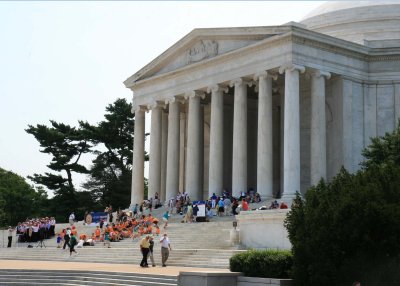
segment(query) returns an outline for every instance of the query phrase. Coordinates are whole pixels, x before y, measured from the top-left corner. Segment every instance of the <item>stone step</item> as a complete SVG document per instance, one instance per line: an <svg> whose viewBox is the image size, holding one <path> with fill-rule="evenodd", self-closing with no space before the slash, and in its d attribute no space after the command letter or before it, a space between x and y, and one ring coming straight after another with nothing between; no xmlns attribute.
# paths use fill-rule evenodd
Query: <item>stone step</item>
<svg viewBox="0 0 400 286"><path fill-rule="evenodd" d="M83 262L106 263L110 263L117 262L121 264L137 264L141 261L141 257L122 258L117 260L116 258L112 258L84 257L86 258L71 256L73 257L43 257L39 258L31 257L24 257L17 260L52 261L64 261ZM201 259L197 257L187 258L181 258L169 258L167 264L177 266L197 266L201 265L205 268L218 268L225 267L229 266L229 259L217 258L212 258L212 259L205 257ZM161 258L155 258L156 265L161 265ZM2 257L3 260L15 260L15 257Z"/></svg>
<svg viewBox="0 0 400 286"><path fill-rule="evenodd" d="M158 275L129 273L121 273L90 271L60 271L56 270L52 271L44 270L0 270L0 285L126 285L149 286L177 286L177 276Z"/></svg>
<svg viewBox="0 0 400 286"><path fill-rule="evenodd" d="M126 264L138 264L142 257L138 248L120 249L106 248L101 250L97 249L78 249L79 255L77 256L74 254L70 257L68 250L62 251L58 249L29 249L31 250L11 248L0 252L0 259L7 259L32 260L63 261L88 262L109 263L116 262ZM221 250L217 251L214 249L180 249L171 251L168 261L168 265L181 266L195 266L209 268L229 268L229 258L236 253L240 253L240 250ZM158 250L154 253L156 265L160 265L161 256Z"/></svg>

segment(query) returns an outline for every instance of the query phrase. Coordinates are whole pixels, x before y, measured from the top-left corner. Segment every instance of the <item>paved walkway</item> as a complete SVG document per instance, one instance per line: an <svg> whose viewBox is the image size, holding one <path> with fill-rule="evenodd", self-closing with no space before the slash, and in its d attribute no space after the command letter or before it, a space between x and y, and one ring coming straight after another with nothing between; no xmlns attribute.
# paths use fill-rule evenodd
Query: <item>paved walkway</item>
<svg viewBox="0 0 400 286"><path fill-rule="evenodd" d="M217 269L184 267L178 267L170 266L164 267L158 266L156 267L142 268L138 265L120 264L91 263L73 262L43 261L15 260L0 260L0 269L15 269L38 270L67 270L90 271L104 271L113 272L136 273L142 273L158 275L165 275L178 276L180 271L191 272L216 273L229 273L229 269Z"/></svg>

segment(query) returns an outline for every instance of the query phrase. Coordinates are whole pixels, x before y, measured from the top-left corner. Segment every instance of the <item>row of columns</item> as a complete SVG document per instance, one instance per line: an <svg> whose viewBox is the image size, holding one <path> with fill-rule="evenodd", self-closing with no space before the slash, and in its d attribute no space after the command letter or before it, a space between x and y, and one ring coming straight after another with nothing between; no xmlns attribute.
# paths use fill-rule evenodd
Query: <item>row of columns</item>
<svg viewBox="0 0 400 286"><path fill-rule="evenodd" d="M174 97L166 102L169 106L168 122L163 116L162 108L158 105L152 106L149 181L149 197L153 197L157 191L164 201L176 195L179 189L180 135L180 101ZM289 65L280 68L279 72L285 75L283 162L284 167L283 176L283 199L291 200L300 189L300 135L299 74L305 72L305 66ZM273 155L272 126L272 80L277 76L264 71L254 75L254 80L258 82L258 91L259 95L258 106L257 175L257 190L264 199L273 198ZM238 196L241 192L247 190L247 87L252 83L240 78L230 82L234 89L233 153L232 158L232 191L234 196ZM326 141L325 118L325 79L329 78L331 74L321 71L311 72L311 184L315 184L322 178L326 178ZM203 199L202 180L202 157L201 112L200 99L205 97L204 91L193 91L184 95L189 102L188 113L188 127L185 190L192 199ZM208 90L211 94L210 152L209 161L209 197L214 193L221 193L223 186L223 116L223 93L227 91L227 87L220 85L213 85ZM145 125L143 108L136 108L135 113L135 130L132 181L132 189L131 204L137 203L143 200L144 140L144 131ZM160 191L163 187L165 181L165 197ZM166 148L163 153L162 148Z"/></svg>

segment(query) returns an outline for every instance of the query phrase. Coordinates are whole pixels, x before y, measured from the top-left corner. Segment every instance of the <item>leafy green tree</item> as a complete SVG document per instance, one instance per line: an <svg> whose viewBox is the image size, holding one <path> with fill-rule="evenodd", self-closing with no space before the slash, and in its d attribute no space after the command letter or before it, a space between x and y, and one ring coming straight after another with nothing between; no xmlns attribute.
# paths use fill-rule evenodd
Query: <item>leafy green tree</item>
<svg viewBox="0 0 400 286"><path fill-rule="evenodd" d="M73 172L80 173L87 173L86 167L78 163L82 155L89 152L91 147L81 132L75 128L68 125L50 120L52 127L38 124L36 127L29 125L25 132L33 135L37 140L42 148L39 152L50 154L52 157L50 164L46 166L58 174L46 173L44 175L36 174L31 178L35 183L43 185L52 190L59 191L63 187L67 187L71 190L75 189L73 184L72 175ZM59 174L65 172L66 178Z"/></svg>
<svg viewBox="0 0 400 286"><path fill-rule="evenodd" d="M400 278L399 266L400 258L400 162L397 158L399 149L397 144L400 134L398 127L392 134L387 134L383 137L373 139L371 146L365 149L363 153L366 159L361 170L354 174L350 174L344 169L329 183L322 182L308 190L304 199L299 194L295 199L291 210L285 222L292 245L292 250L294 258L294 277L302 285L351 285L351 281L358 280L367 285L397 285Z"/></svg>
<svg viewBox="0 0 400 286"><path fill-rule="evenodd" d="M36 190L26 182L24 178L10 171L0 168L0 223L3 225L16 225L16 223L29 217L41 215L46 215L46 209L44 208L47 198L47 194L40 189Z"/></svg>
<svg viewBox="0 0 400 286"><path fill-rule="evenodd" d="M77 206L76 190L72 178L73 173L88 173L87 168L79 163L83 154L90 152L91 146L80 130L65 124L56 122L51 120L51 127L44 125L39 125L35 126L29 125L25 132L33 135L39 143L41 148L40 152L48 154L52 156L52 161L46 166L54 172L52 173L38 174L28 177L37 184L43 185L49 189L54 191L56 197L49 201L49 207L58 220L65 220L67 214Z"/></svg>
<svg viewBox="0 0 400 286"><path fill-rule="evenodd" d="M90 190L96 200L104 207L111 204L115 209L120 207L123 208L129 206L131 191L132 165L134 129L134 114L131 113L132 105L124 99L117 99L114 103L107 106L106 109L105 119L96 125L92 125L87 122L80 122L81 129L85 136L92 144L97 146L97 149L93 152L96 156L90 169L89 173L90 179L83 185L86 189Z"/></svg>
<svg viewBox="0 0 400 286"><path fill-rule="evenodd" d="M369 167L373 165L381 165L390 162L400 167L400 119L399 123L396 128L392 133L386 133L384 136L380 137L371 138L371 143L368 147L363 150L362 154L367 160L362 163L362 167Z"/></svg>

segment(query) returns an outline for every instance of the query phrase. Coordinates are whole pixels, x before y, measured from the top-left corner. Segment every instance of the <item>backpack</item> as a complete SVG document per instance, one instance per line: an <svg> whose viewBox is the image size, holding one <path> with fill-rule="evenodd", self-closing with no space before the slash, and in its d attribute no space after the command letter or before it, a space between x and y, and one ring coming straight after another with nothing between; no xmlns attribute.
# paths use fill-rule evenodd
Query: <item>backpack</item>
<svg viewBox="0 0 400 286"><path fill-rule="evenodd" d="M72 238L71 236L70 243L71 247L75 246L77 243L76 237L74 235Z"/></svg>

